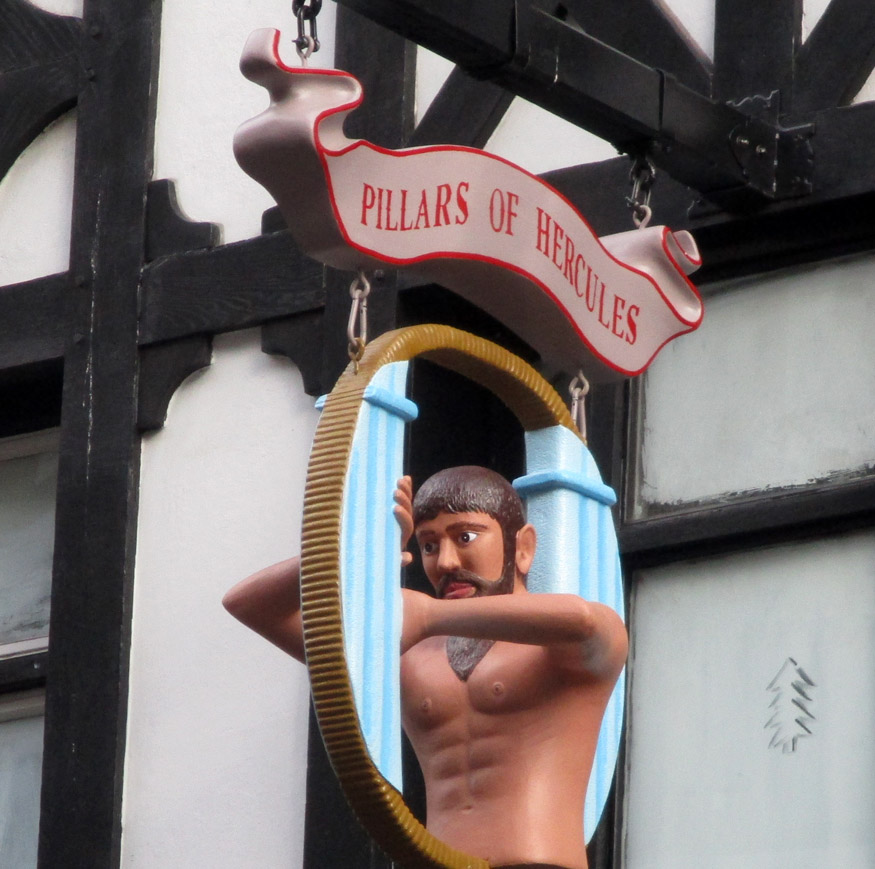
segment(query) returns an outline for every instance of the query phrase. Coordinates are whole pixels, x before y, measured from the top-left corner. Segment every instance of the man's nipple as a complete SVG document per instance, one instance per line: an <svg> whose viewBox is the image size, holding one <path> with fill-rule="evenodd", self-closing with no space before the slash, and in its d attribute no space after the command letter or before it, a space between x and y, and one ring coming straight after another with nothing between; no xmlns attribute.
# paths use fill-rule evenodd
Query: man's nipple
<svg viewBox="0 0 875 869"><path fill-rule="evenodd" d="M504 694L505 688L502 682L496 681L492 687L492 691L495 696L500 696Z"/></svg>
<svg viewBox="0 0 875 869"><path fill-rule="evenodd" d="M432 707L432 702L430 697L424 697L420 704L420 710L425 714L430 714Z"/></svg>

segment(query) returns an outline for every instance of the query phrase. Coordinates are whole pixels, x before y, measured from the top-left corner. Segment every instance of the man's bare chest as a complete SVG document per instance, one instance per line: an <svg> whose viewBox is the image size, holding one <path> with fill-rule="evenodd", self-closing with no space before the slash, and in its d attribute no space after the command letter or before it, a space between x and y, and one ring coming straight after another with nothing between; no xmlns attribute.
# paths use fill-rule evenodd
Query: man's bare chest
<svg viewBox="0 0 875 869"><path fill-rule="evenodd" d="M401 692L405 719L411 724L428 729L462 713L509 714L543 706L557 690L556 674L551 667L548 652L544 647L510 643L496 642L476 665L466 680L462 680L451 668L447 654L445 637L433 637L413 648L401 660Z"/></svg>

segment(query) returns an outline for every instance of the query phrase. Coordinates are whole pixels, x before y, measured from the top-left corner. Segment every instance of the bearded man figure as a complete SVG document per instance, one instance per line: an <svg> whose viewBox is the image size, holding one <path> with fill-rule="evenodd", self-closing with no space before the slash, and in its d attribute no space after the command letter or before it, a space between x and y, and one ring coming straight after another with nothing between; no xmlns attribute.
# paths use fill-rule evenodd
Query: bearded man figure
<svg viewBox="0 0 875 869"><path fill-rule="evenodd" d="M419 545L424 571L437 597L405 589L401 652L402 723L421 764L426 787L428 831L455 848L487 860L493 867L583 869L587 866L583 825L584 802L602 717L627 655L627 634L621 619L612 609L573 595L528 593L525 580L535 554L536 535L513 488L500 475L483 468L469 466L444 470L425 481L414 501L409 477L398 482L395 513L402 530L402 549L413 534ZM303 662L298 559L293 559L257 573L228 592L223 602L234 616ZM405 552L401 562L408 564L413 556Z"/></svg>

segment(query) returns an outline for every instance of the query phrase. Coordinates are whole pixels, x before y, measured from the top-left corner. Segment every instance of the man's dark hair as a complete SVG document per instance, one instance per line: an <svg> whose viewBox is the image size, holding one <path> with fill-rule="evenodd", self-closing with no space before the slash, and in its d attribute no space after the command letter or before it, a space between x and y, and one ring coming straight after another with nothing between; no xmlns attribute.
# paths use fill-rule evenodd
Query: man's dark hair
<svg viewBox="0 0 875 869"><path fill-rule="evenodd" d="M497 521L502 529L504 548L504 562L503 576L515 568L516 533L525 525L525 513L520 497L508 481L499 474L489 469L478 466L459 466L443 470L428 478L419 489L414 499L413 508L414 525L436 518L440 513L484 513Z"/></svg>

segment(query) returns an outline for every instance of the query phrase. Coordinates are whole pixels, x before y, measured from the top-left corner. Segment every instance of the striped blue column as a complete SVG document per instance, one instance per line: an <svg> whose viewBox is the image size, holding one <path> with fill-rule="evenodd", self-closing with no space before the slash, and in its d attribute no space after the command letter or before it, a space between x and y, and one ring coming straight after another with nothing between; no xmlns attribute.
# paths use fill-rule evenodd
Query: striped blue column
<svg viewBox="0 0 875 869"><path fill-rule="evenodd" d="M615 531L610 508L617 501L613 490L604 484L588 448L568 428L557 426L526 433L527 474L513 482L526 504L528 520L537 531L537 551L527 583L531 592L573 593L611 607L624 617L622 579ZM584 824L588 840L596 828L610 789L616 762L621 731L625 690L624 672L618 681L604 716L586 798Z"/></svg>
<svg viewBox="0 0 875 869"><path fill-rule="evenodd" d="M404 425L418 416L417 406L405 396L408 362L398 362L381 367L366 389L358 418L345 484L340 547L342 604L346 657L360 724L370 755L382 775L398 790L402 790L400 678L400 648L402 613L400 582L400 530L393 514L393 496L397 481L403 474Z"/></svg>

